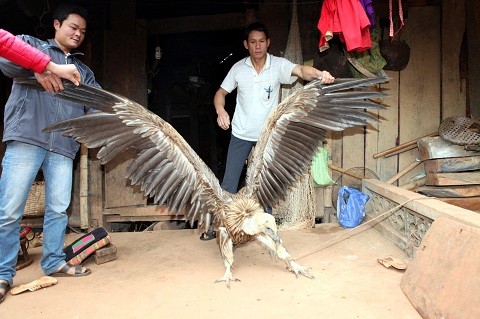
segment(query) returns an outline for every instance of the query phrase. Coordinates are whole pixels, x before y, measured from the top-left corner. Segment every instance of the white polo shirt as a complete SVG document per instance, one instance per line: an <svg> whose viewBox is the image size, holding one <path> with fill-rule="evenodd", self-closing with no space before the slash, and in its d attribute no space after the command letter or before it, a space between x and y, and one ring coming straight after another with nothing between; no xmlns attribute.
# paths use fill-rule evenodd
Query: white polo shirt
<svg viewBox="0 0 480 319"><path fill-rule="evenodd" d="M232 122L232 134L236 137L244 140L253 141L257 141L266 119L273 108L277 106L279 102L280 84L292 84L298 77L291 75L293 70L296 65L286 59L267 54L266 62L260 74L256 72L249 56L245 58L233 65L221 85L223 89L230 93L237 88L236 107Z"/></svg>

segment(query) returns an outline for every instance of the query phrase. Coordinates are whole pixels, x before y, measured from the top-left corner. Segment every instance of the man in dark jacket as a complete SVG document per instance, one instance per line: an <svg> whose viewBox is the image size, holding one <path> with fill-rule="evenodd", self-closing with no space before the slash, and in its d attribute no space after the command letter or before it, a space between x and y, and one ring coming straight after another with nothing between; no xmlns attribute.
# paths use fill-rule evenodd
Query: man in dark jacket
<svg viewBox="0 0 480 319"><path fill-rule="evenodd" d="M59 132L45 133L41 131L52 123L80 116L89 111L84 106L60 100L52 93L35 90L14 82L11 93L5 107L3 140L6 144L6 150L2 162L2 174L0 178L0 302L3 300L7 291L13 283L19 246L20 223L30 189L41 167L45 181L45 211L43 229L43 252L41 267L46 275L79 276L88 275L90 270L81 266L74 267L66 264L63 248L68 217L66 213L71 197L73 160L80 146L74 139L62 136ZM29 36L21 36L21 39L49 55L52 61L59 64L75 64L81 75L81 82L97 86L93 72L76 57L81 53L75 51L85 38L87 13L85 9L74 5L63 5L56 9L53 16L54 20L55 38L45 41ZM40 83L50 81L48 72L39 74L20 67L4 59L0 59L0 70L7 76L14 79L34 75Z"/></svg>

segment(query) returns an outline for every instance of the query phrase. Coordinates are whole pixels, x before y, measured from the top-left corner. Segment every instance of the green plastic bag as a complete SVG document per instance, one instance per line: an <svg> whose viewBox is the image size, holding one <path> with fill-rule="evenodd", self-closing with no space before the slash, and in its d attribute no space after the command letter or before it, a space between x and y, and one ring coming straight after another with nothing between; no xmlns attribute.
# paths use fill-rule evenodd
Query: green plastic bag
<svg viewBox="0 0 480 319"><path fill-rule="evenodd" d="M313 159L311 169L311 173L316 186L319 187L333 185L334 183L329 174L328 165L328 154L327 150L323 147L319 147Z"/></svg>

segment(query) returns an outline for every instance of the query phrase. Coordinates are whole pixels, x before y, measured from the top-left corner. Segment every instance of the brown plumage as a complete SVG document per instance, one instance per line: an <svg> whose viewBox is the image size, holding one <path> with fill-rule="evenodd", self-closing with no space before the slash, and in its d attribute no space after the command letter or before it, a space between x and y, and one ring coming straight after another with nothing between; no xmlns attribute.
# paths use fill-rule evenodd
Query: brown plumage
<svg viewBox="0 0 480 319"><path fill-rule="evenodd" d="M313 278L305 267L297 263L287 251L278 235L274 216L263 212L265 207L273 207L284 197L289 187L306 172L316 150L321 144L326 130L340 131L348 127L366 125L368 120L377 120L364 109L381 109L380 105L367 100L386 95L375 90L368 90L370 85L386 82L386 78L336 80L332 85L323 85L317 80L309 83L282 102L269 116L254 150L247 171L246 186L235 195L222 190L216 176L171 125L142 106L128 99L110 92L85 85L75 86L65 82L65 90L57 96L102 111L52 125L46 131L58 130L91 148L101 147L97 156L104 164L131 146L141 150L128 169L126 177L131 180L132 185L140 185L143 192L154 199L155 203L167 205L172 213L183 213L185 218L192 221L201 220L201 216L208 212L213 213L221 252L226 270L224 276L216 281L225 281L229 287L231 281L236 281L231 272L234 246L255 239L261 242L273 256L284 261L289 269L296 275L302 274L309 278ZM23 80L24 84L36 85L35 80Z"/></svg>

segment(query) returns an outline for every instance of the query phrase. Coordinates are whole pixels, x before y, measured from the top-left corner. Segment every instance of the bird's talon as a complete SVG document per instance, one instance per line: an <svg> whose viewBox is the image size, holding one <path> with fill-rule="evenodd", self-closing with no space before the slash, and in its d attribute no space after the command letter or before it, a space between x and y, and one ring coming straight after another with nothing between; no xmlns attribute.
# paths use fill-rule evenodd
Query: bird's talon
<svg viewBox="0 0 480 319"><path fill-rule="evenodd" d="M241 282L241 280L237 278L231 277L226 278L222 277L222 278L215 280L215 282L213 283L225 282L228 289L229 287L230 289L230 283L233 282Z"/></svg>

